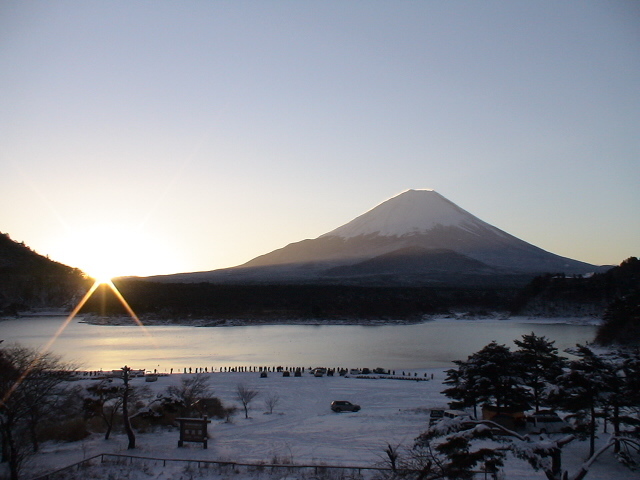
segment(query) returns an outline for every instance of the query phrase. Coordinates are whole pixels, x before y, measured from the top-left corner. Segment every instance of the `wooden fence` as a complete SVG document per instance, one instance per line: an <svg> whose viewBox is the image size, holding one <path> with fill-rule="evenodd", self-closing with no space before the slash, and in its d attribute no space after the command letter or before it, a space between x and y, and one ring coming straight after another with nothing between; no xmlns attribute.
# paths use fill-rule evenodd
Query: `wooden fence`
<svg viewBox="0 0 640 480"><path fill-rule="evenodd" d="M64 473L68 473L74 469L79 470L98 459L102 464L110 459L114 459L134 465L136 462L147 461L162 463L163 467L170 463L181 462L186 464L195 465L199 468L206 467L214 467L220 473L228 474L244 470L248 472L252 471L259 472L268 469L272 471L309 472L316 476L325 475L329 472L340 472L339 478L356 479L363 479L375 473L392 472L391 468L325 465L279 464L251 463L243 463L226 461L160 458L106 453L102 453L65 467L34 478L31 480L56 480L64 477Z"/></svg>

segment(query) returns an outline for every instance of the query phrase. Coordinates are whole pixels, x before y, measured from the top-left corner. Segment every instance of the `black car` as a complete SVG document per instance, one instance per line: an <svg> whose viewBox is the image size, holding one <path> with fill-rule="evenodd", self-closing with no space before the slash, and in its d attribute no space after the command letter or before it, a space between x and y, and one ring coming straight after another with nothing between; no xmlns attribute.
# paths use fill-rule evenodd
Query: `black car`
<svg viewBox="0 0 640 480"><path fill-rule="evenodd" d="M343 412L347 411L354 412L360 411L361 407L348 401L333 401L331 404L331 409L335 412Z"/></svg>

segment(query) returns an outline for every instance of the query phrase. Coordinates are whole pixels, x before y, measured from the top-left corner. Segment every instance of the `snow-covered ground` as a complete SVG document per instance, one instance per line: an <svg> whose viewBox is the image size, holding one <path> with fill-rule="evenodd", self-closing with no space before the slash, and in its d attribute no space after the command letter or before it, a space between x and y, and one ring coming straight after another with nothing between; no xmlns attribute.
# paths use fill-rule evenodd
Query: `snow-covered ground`
<svg viewBox="0 0 640 480"><path fill-rule="evenodd" d="M440 394L445 373L441 370L418 371L418 378L429 378L423 381L345 377L315 377L307 373L300 377L284 377L279 373L269 373L267 378L260 378L259 373L210 373L213 394L221 399L225 405L239 405L235 393L238 383L256 390L261 394L250 403L249 419L240 409L229 424L214 418L209 427L210 440L206 451L200 444L188 443L180 449L177 445L179 433L177 428L136 434L137 449L127 450L127 436L117 431L107 442L100 433L76 443L45 443L40 454L30 460L25 469L24 478L32 478L101 453L117 453L158 458L213 460L243 462L283 463L356 466L372 466L381 465L386 445L410 447L417 436L428 427L429 409L445 406L447 399ZM167 479L192 478L220 478L214 470L172 462L140 461L118 465L110 461L84 470L74 470L67 478ZM605 453L592 468L586 479L631 479L640 477L617 463L611 453ZM563 466L574 472L588 454L587 442L575 442L564 449ZM534 471L521 460L509 461L504 479L544 479L543 473ZM145 385L160 393L170 384L178 384L183 374L160 377L157 382L147 383L142 377L132 380L133 385ZM332 413L330 403L334 400L347 400L362 405L362 410L356 413ZM266 414L265 398L276 392L280 399L272 414ZM222 477L240 479L255 475L246 473ZM600 443L607 439L603 434ZM301 475L290 474L297 479Z"/></svg>

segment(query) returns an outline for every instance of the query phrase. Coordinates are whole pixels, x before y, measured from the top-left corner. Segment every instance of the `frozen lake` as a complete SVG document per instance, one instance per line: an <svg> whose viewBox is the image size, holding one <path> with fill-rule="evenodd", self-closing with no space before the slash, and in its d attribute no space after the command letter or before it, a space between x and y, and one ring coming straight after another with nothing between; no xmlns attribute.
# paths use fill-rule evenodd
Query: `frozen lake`
<svg viewBox="0 0 640 480"><path fill-rule="evenodd" d="M225 367L246 366L325 367L407 369L448 368L453 360L464 359L493 340L511 346L513 341L532 331L555 341L560 351L579 343L592 342L597 326L533 321L524 319L496 320L442 320L410 325L363 326L359 325L268 325L223 327L153 326L142 329L131 320L132 326L106 326L86 324L76 317L51 345L50 350L86 370L117 369L126 364L137 369L155 370L159 372L182 371L186 368L205 368L218 370ZM7 344L17 342L40 349L52 339L65 321L66 317L31 317L0 321L0 338Z"/></svg>

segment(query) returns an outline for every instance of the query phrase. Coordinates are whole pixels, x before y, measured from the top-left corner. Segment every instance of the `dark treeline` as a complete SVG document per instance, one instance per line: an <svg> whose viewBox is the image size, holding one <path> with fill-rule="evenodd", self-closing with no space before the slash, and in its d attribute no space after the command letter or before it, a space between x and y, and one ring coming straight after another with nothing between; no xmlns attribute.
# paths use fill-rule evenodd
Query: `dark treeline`
<svg viewBox="0 0 640 480"><path fill-rule="evenodd" d="M337 319L417 319L426 314L443 314L455 309L480 314L495 311L509 311L513 314L552 315L591 315L615 319L618 326L629 310L620 306L640 290L640 261L634 256L608 271L588 277L576 277L559 274L549 274L535 277L526 288L489 286L481 287L424 287L325 285L231 285L204 283L162 283L136 279L122 279L114 282L134 310L140 315L181 320L193 318L230 319L280 319L295 318L332 320ZM83 312L104 315L127 314L122 305L108 287L104 286L85 305ZM608 313L615 304L618 314Z"/></svg>
<svg viewBox="0 0 640 480"><path fill-rule="evenodd" d="M603 318L604 322L599 330L596 341L603 344L640 344L640 259L631 257L605 272L586 277L576 277L559 274L549 274L537 277L526 287L519 294L514 305L513 313L541 315L593 315Z"/></svg>
<svg viewBox="0 0 640 480"><path fill-rule="evenodd" d="M546 274L534 278L521 292L514 307L515 311L526 310L528 306L537 303L543 304L550 308L561 305L582 304L589 304L597 306L603 310L615 300L640 289L640 261L635 257L630 257L619 265L601 273L596 273L591 276L573 276L562 274Z"/></svg>
<svg viewBox="0 0 640 480"><path fill-rule="evenodd" d="M268 319L299 318L330 319L351 318L376 319L407 319L418 318L423 315L445 312L454 307L463 307L479 313L496 309L508 309L518 292L518 288L459 288L415 287L365 287L330 285L219 285L207 283L189 284L156 283L140 280L121 280L114 283L137 314L182 319L192 317L224 319L228 318L247 319L259 318ZM104 286L86 303L82 313L111 314L125 314L124 308L108 287Z"/></svg>

